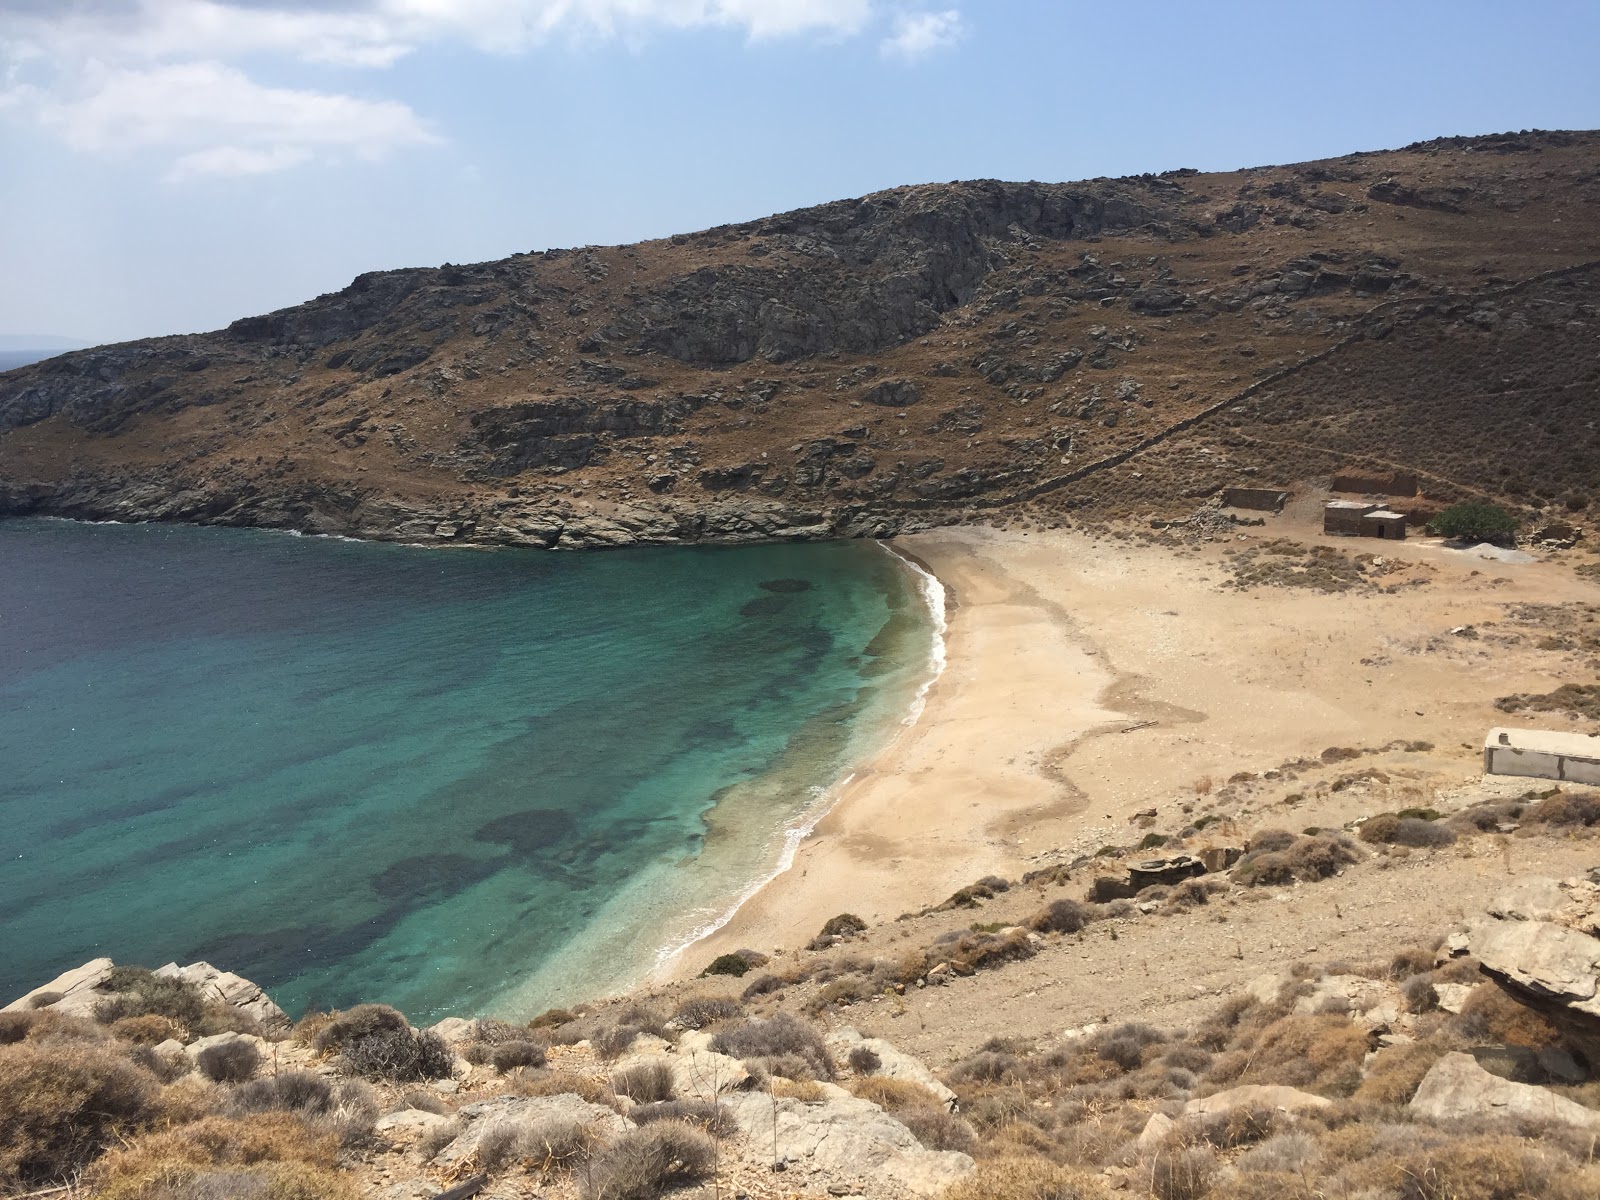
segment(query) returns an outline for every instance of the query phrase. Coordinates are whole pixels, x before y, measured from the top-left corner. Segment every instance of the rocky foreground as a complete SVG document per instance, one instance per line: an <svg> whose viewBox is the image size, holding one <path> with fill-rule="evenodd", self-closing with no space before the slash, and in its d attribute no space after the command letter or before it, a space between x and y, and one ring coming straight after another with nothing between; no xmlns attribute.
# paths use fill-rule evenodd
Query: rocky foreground
<svg viewBox="0 0 1600 1200"><path fill-rule="evenodd" d="M1191 171L1067 184L978 182L910 187L656 242L517 255L496 262L364 274L342 291L210 333L159 338L71 353L0 375L0 513L200 522L426 542L572 547L885 535L922 526L1025 513L1052 524L1075 514L1171 516L1237 482L1285 484L1341 469L1417 472L1433 498L1489 495L1524 506L1587 503L1595 451L1593 345L1600 305L1600 141L1594 133L1527 133L1427 141L1401 150L1227 173Z"/></svg>
<svg viewBox="0 0 1600 1200"><path fill-rule="evenodd" d="M1592 1148L1600 1134L1600 872L1509 878L1493 901L1426 942L1397 941L1376 962L1296 962L1250 977L1181 1026L1157 1029L1129 1011L1038 1038L1005 1027L949 1062L923 1060L855 1026L920 1011L919 993L984 989L1101 933L1156 922L1182 945L1245 899L1312 906L1348 872L1370 889L1400 870L1441 872L1512 840L1552 861L1582 860L1600 823L1600 790L1570 786L1512 796L1501 788L1464 796L1453 809L1372 813L1347 832L1258 829L1236 845L1210 820L1161 838L1167 857L1147 862L1137 848L1060 863L1018 883L990 878L880 931L844 914L782 962L750 951L717 960L699 982L514 1022L454 1017L422 1030L381 1004L290 1020L252 983L203 963L147 971L96 960L43 985L0 1012L0 1189L23 1193L62 1186L105 1197L569 1197L636 1200L667 1194L1041 1200L1114 1196L1494 1200L1591 1197L1600 1189ZM923 1014L915 1039L939 1041Z"/></svg>

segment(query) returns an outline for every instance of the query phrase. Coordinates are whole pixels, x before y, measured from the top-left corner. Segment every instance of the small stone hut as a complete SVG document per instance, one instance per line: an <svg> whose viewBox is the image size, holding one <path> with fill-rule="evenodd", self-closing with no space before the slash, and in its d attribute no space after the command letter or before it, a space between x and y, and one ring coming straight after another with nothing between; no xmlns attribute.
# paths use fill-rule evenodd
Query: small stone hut
<svg viewBox="0 0 1600 1200"><path fill-rule="evenodd" d="M1389 510L1376 502L1333 500L1324 505L1324 532L1328 534L1373 537L1391 540L1404 540L1406 536L1406 515Z"/></svg>

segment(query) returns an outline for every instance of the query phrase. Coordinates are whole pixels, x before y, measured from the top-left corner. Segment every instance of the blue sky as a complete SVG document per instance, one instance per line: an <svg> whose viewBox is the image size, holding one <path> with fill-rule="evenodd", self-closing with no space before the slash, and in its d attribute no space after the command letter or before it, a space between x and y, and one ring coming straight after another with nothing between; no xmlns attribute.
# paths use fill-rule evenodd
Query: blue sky
<svg viewBox="0 0 1600 1200"><path fill-rule="evenodd" d="M518 250L639 240L908 183L982 177L1064 180L1189 166L1225 169L1387 147L1442 134L1600 126L1600 2L1556 2L1124 2L922 0L0 0L0 333L46 333L97 341L207 329L341 287L362 270L495 258Z"/></svg>

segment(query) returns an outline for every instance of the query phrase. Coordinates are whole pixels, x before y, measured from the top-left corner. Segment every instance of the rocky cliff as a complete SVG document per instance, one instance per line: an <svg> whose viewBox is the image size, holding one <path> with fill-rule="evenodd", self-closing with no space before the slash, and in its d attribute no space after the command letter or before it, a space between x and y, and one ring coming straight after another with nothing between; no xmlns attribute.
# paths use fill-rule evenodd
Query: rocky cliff
<svg viewBox="0 0 1600 1200"><path fill-rule="evenodd" d="M1050 521L1076 509L1108 515L1171 512L1251 476L1279 484L1356 464L1407 466L1437 495L1487 493L1529 503L1584 498L1594 479L1595 340L1600 314L1600 134L1537 133L1433 140L1397 151L1223 174L1187 172L1070 184L977 182L911 187L652 243L518 255L492 263L364 274L341 292L211 332L78 351L0 375L0 512L251 525L376 537L557 547L865 535L1025 508ZM1514 468L1502 469L1506 437L1520 447Z"/></svg>

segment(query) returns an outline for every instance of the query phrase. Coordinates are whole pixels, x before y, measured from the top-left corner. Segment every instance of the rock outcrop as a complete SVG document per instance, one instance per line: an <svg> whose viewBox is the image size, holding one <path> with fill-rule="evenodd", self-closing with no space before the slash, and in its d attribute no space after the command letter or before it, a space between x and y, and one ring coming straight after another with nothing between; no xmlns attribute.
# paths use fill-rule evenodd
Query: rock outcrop
<svg viewBox="0 0 1600 1200"><path fill-rule="evenodd" d="M1488 913L1469 927L1468 948L1480 961L1482 971L1514 999L1547 1017L1561 1032L1566 1042L1594 1070L1600 1070L1600 887L1589 879L1524 879L1490 905Z"/></svg>
<svg viewBox="0 0 1600 1200"><path fill-rule="evenodd" d="M1584 1107L1543 1087L1509 1081L1484 1069L1469 1053L1445 1054L1427 1073L1407 1107L1419 1117L1435 1121L1492 1117L1565 1124L1600 1132L1600 1112Z"/></svg>

